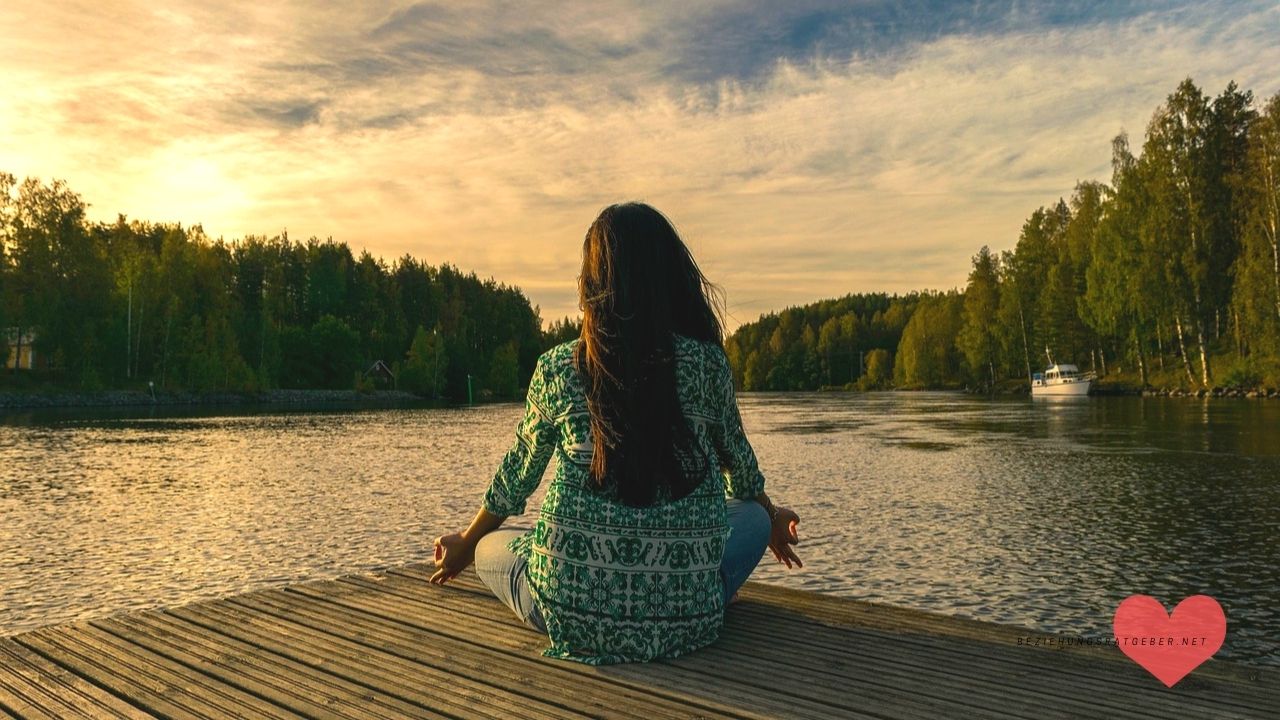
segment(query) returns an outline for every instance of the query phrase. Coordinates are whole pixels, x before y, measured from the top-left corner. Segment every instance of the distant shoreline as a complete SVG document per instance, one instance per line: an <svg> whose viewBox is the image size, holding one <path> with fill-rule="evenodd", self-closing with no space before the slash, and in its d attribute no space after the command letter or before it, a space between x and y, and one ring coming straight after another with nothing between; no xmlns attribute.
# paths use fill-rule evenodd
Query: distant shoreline
<svg viewBox="0 0 1280 720"><path fill-rule="evenodd" d="M49 393L0 391L0 414L11 411L43 409L103 408L245 406L268 405L341 405L386 406L430 403L434 401L405 391L385 390L371 391L308 389L282 390L253 393L232 393L157 392L154 398L147 391L123 390ZM1105 385L1093 387L1089 396L1267 399L1280 399L1280 390L1273 388L1216 388L1190 390L1183 388L1140 388L1125 384ZM817 390L798 392L859 394L875 392L949 392L974 395L1027 396L1030 388L1003 386L992 391L980 388L898 388L867 390L826 386ZM742 391L742 395L767 394L771 391ZM444 401L436 401L442 406L453 405ZM481 403L494 402L486 398Z"/></svg>
<svg viewBox="0 0 1280 720"><path fill-rule="evenodd" d="M1155 397L1228 398L1255 399L1271 399L1280 398L1280 391L1273 388L1217 387L1209 389L1163 388L1150 387L1142 388L1127 386L1098 387L1096 392L1090 394Z"/></svg>
<svg viewBox="0 0 1280 720"><path fill-rule="evenodd" d="M1091 388L1090 396L1172 397L1191 398L1280 399L1280 390L1274 388L1222 387L1191 389L1172 387L1140 387L1123 383L1115 384L1102 383ZM814 391L795 391L798 392L841 393L858 394L876 392L954 392L972 395L1029 396L1030 389L1028 385L1005 385L993 389L985 388L928 387L894 388L875 390L863 390L833 386L824 386Z"/></svg>
<svg viewBox="0 0 1280 720"><path fill-rule="evenodd" d="M430 400L405 391L386 390L372 391L306 389L308 390L272 390L255 393L198 393L169 391L152 393L139 390L114 390L87 392L61 392L49 393L27 392L0 392L0 413L10 410L50 408L172 406L247 405L278 404L282 405L345 404L381 405L430 402Z"/></svg>
<svg viewBox="0 0 1280 720"><path fill-rule="evenodd" d="M1142 387L1125 383L1110 383L1102 382L1094 385L1090 390L1089 396L1172 397L1193 398L1280 399L1280 390L1272 388L1222 387L1190 389L1178 387ZM972 389L967 392L974 394L1029 395L1029 387L1024 385L1017 388L997 388L994 393L984 389Z"/></svg>

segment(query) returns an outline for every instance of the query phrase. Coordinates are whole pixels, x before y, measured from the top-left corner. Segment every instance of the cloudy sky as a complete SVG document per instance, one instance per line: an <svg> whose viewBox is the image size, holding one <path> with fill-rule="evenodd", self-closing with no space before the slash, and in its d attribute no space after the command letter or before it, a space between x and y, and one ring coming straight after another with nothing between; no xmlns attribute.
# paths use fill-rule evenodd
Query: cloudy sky
<svg viewBox="0 0 1280 720"><path fill-rule="evenodd" d="M602 205L631 198L649 201L671 216L710 278L726 289L733 327L766 311L849 292L962 286L970 256L982 245L1009 248L1029 211L1069 194L1077 180L1109 177L1109 139L1122 129L1139 139L1153 110L1184 76L1216 95L1232 78L1262 99L1280 91L1280 5L1274 2L882 1L831 2L612 0L589 2L430 2L7 0L0 4L0 171L66 181L90 203L91 217L201 223L209 234L230 240L249 234L331 237L390 260L405 253L521 286L547 319L576 313L575 282L583 232Z"/></svg>

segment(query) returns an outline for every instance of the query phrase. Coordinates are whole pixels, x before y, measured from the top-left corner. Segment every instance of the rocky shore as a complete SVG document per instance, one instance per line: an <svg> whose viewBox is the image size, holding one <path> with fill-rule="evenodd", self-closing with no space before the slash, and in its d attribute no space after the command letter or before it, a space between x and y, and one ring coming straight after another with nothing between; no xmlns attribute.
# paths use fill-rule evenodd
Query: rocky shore
<svg viewBox="0 0 1280 720"><path fill-rule="evenodd" d="M1280 390L1272 388L1215 387L1211 389L1202 388L1193 390L1178 388L1160 388L1132 389L1124 394L1148 396L1173 397L1223 397L1256 399L1263 398L1280 398Z"/></svg>
<svg viewBox="0 0 1280 720"><path fill-rule="evenodd" d="M274 390L257 393L216 393L156 392L119 390L79 393L55 393L51 394L0 392L0 412L8 409L29 408L86 407L116 407L162 405L324 404L329 403L390 404L422 401L419 397L409 392L389 390L358 392L354 390Z"/></svg>
<svg viewBox="0 0 1280 720"><path fill-rule="evenodd" d="M1280 390L1273 388L1227 387L1201 388L1197 389L1141 387L1124 383L1109 384L1104 382L1093 385L1089 395L1100 396L1133 396L1154 397L1219 398L1274 399L1280 398ZM988 388L965 388L967 393L983 395L1029 395L1030 387L1024 383L1017 385L1000 385L993 392Z"/></svg>

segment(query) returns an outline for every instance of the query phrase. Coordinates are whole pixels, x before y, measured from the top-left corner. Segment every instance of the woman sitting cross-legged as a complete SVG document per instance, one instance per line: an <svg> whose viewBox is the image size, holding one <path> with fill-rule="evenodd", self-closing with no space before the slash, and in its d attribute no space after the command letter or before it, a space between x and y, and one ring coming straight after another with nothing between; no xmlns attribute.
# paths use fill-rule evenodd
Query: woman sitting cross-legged
<svg viewBox="0 0 1280 720"><path fill-rule="evenodd" d="M725 607L759 562L767 546L788 567L801 565L791 546L798 542L796 513L772 506L739 415L713 290L666 217L648 205L631 203L607 207L590 226L584 244L579 288L583 319L581 337L548 350L537 359L517 437L484 496L482 506L467 530L437 538L435 583L446 583L475 561L477 575L528 625L550 637L546 656L599 664L677 657L714 642L723 624ZM521 514L553 454L558 463L533 530L497 530L507 517Z"/></svg>

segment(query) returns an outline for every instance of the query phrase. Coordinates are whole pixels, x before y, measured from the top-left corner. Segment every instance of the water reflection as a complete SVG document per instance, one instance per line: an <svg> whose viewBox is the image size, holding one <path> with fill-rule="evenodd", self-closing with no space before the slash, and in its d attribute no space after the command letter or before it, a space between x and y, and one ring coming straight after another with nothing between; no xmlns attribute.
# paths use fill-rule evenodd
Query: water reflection
<svg viewBox="0 0 1280 720"><path fill-rule="evenodd" d="M926 393L886 394L754 394L741 397L743 418L774 496L800 511L805 570L793 574L766 561L757 577L836 594L1064 632L1107 637L1116 604L1133 592L1153 595L1169 604L1197 592L1215 596L1227 611L1229 630L1222 656L1279 665L1280 602L1280 403L1168 398L1092 398L1082 402L1050 403ZM0 633L133 608L171 605L277 584L427 559L433 536L466 523L511 439L522 408L511 404L465 409L402 408L367 411L176 411L27 413L0 418Z"/></svg>

